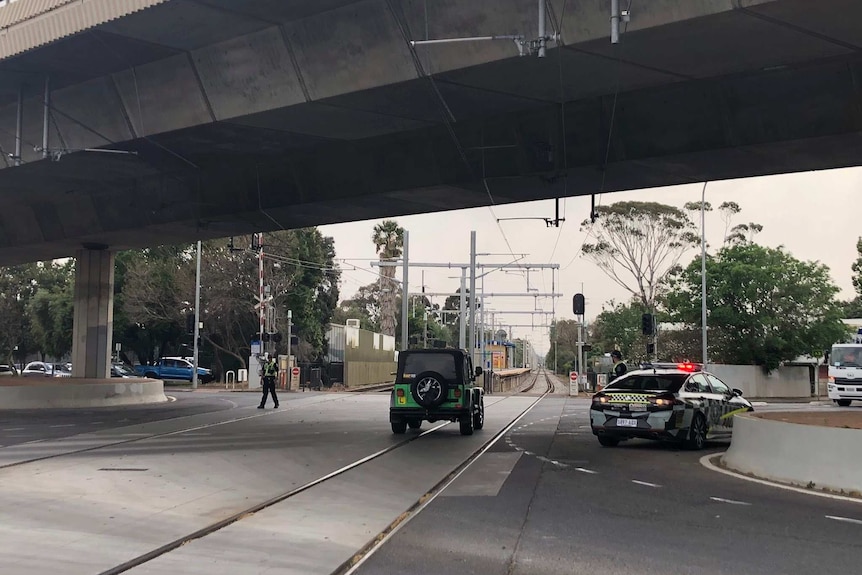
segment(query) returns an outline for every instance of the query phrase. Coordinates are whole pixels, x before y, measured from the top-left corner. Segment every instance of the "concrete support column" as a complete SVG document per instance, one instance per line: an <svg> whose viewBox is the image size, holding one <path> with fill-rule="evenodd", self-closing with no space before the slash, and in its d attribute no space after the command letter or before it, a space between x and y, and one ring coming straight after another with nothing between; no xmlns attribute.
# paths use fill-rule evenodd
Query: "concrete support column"
<svg viewBox="0 0 862 575"><path fill-rule="evenodd" d="M103 379L108 379L111 354L113 318L114 266L116 254L106 249L82 249L77 252L74 304L73 345L72 351L73 377Z"/></svg>

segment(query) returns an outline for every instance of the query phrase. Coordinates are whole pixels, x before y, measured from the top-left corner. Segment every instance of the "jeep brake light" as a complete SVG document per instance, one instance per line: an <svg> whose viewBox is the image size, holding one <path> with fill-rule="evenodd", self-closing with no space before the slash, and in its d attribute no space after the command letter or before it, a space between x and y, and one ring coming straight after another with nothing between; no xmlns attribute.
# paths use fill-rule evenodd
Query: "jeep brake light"
<svg viewBox="0 0 862 575"><path fill-rule="evenodd" d="M454 392L454 396L457 400L458 399L461 397L461 390L459 389L455 389Z"/></svg>
<svg viewBox="0 0 862 575"><path fill-rule="evenodd" d="M396 392L396 396L399 397L404 397L405 395L404 390L402 389L397 389Z"/></svg>

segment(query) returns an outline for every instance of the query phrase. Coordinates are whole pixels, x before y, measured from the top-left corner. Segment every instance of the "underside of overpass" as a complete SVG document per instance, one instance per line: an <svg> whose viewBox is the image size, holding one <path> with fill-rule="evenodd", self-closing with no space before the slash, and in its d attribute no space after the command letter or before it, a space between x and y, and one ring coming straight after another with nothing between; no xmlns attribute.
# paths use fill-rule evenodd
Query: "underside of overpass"
<svg viewBox="0 0 862 575"><path fill-rule="evenodd" d="M115 250L251 232L692 182L858 165L862 148L862 5L851 0L660 0L631 3L631 19L618 45L610 44L609 1L549 0L548 31L560 31L561 42L550 42L547 57L519 56L514 41L499 41L411 46L410 40L508 34L537 37L537 0L126 0L15 2L0 9L0 191L4 198L0 221L0 265L66 256L94 243ZM55 159L42 158L45 78L49 79L48 147ZM22 112L21 166L14 156L19 108ZM132 151L134 155L78 151L84 148ZM42 13L25 13L24 7L41 5Z"/></svg>

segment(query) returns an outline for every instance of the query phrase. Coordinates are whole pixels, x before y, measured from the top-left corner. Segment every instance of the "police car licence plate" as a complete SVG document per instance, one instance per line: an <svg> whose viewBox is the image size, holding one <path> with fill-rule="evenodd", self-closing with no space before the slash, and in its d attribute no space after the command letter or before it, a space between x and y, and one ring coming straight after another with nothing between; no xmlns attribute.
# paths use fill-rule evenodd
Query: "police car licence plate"
<svg viewBox="0 0 862 575"><path fill-rule="evenodd" d="M637 419L630 419L618 418L615 424L619 427L637 427Z"/></svg>

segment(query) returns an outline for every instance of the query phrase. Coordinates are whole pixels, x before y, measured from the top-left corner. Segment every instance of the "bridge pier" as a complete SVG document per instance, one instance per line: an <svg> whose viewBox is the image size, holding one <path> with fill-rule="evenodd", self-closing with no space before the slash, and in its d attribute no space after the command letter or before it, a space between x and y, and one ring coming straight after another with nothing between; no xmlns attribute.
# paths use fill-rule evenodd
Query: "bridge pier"
<svg viewBox="0 0 862 575"><path fill-rule="evenodd" d="M113 318L114 272L115 254L105 246L87 246L77 252L74 303L73 338L72 350L73 378L106 379L110 378L109 367L111 352Z"/></svg>

